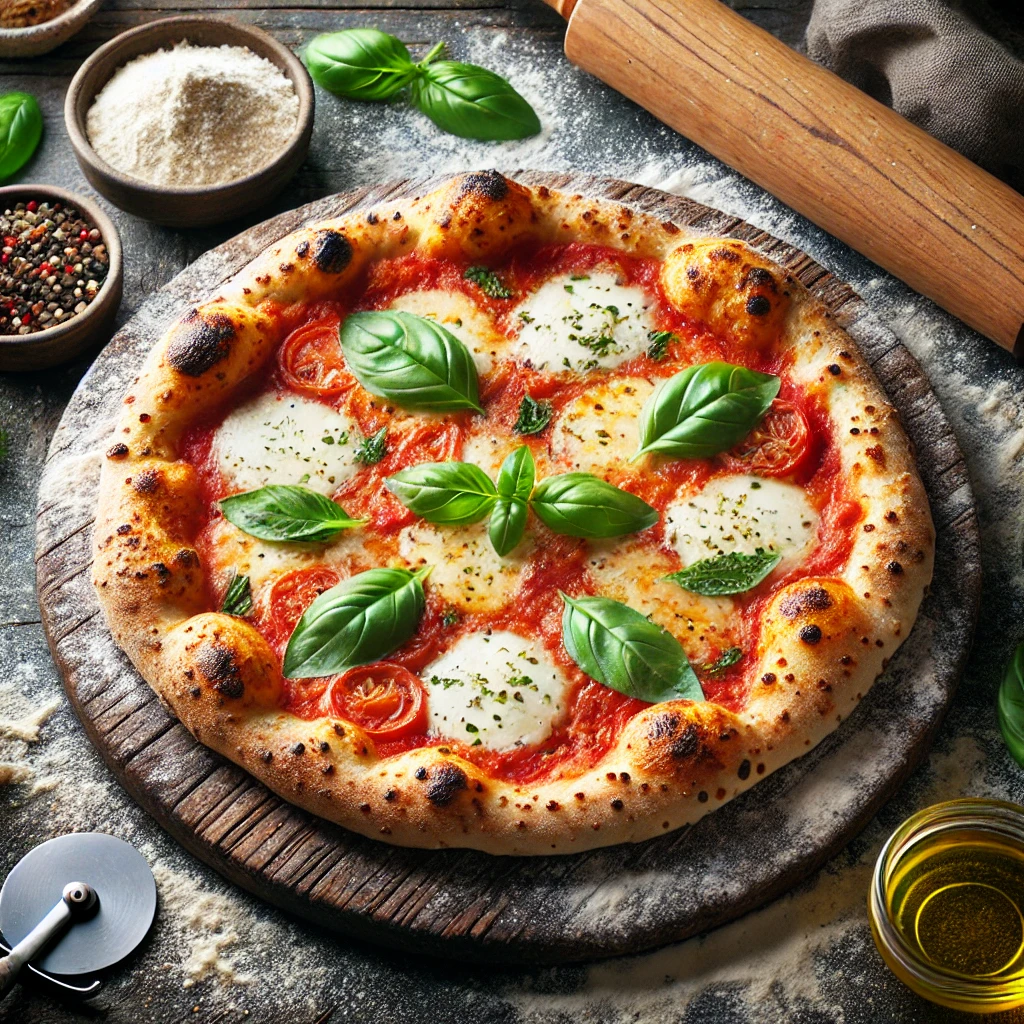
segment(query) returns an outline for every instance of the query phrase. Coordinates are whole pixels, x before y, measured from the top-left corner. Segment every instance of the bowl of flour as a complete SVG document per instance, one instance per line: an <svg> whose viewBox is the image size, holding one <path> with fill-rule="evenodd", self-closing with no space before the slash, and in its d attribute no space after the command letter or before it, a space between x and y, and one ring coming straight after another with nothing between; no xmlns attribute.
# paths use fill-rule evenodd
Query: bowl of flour
<svg viewBox="0 0 1024 1024"><path fill-rule="evenodd" d="M259 29L217 19L185 16L160 20L124 33L99 49L79 68L65 98L65 120L73 149L87 179L103 195L126 212L175 228L201 226L229 220L262 205L283 188L306 158L313 125L313 88L306 70L290 50Z"/></svg>

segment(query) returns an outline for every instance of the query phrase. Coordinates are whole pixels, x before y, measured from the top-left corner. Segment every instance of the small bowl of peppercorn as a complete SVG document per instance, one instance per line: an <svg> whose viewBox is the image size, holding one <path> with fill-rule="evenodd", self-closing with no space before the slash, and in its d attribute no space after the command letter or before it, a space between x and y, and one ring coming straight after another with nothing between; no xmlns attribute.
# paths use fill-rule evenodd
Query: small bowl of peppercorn
<svg viewBox="0 0 1024 1024"><path fill-rule="evenodd" d="M104 338L111 329L122 298L123 281L121 243L113 222L93 200L50 185L21 184L0 188L0 370L38 370L70 360Z"/></svg>

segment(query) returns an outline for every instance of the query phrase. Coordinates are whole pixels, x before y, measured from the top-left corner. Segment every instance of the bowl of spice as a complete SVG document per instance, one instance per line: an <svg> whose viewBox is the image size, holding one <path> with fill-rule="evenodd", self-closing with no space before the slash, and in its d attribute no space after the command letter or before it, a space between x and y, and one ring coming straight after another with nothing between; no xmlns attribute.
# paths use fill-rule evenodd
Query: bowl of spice
<svg viewBox="0 0 1024 1024"><path fill-rule="evenodd" d="M189 227L219 223L258 207L283 188L305 159L313 127L314 93L307 71L291 51L259 28L197 15L162 19L124 33L103 46L82 64L65 95L65 121L72 146L85 176L98 191L123 210L168 226Z"/></svg>
<svg viewBox="0 0 1024 1024"><path fill-rule="evenodd" d="M44 54L65 42L80 30L99 8L102 0L0 0L0 57L29 57Z"/></svg>
<svg viewBox="0 0 1024 1024"><path fill-rule="evenodd" d="M77 356L110 331L121 301L123 280L120 240L113 222L93 200L49 185L20 184L0 189L0 370L33 370L52 366Z"/></svg>

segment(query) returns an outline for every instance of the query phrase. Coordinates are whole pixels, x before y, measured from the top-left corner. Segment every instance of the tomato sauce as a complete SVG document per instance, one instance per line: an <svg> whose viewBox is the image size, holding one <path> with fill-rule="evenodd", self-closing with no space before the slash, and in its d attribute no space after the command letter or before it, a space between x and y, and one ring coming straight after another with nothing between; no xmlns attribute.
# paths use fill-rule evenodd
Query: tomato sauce
<svg viewBox="0 0 1024 1024"><path fill-rule="evenodd" d="M350 416L366 437L386 426L389 431L385 458L361 469L341 485L333 497L352 515L367 518L367 533L390 538L418 520L385 487L387 477L413 464L459 459L474 413L424 417L405 416L361 388L345 366L337 338L337 328L349 311L386 308L407 292L434 289L463 293L507 335L519 329L512 314L521 299L551 276L614 269L622 282L647 292L656 326L673 334L659 362L643 355L602 374L605 380L641 376L656 383L695 363L723 360L781 376L779 431L790 431L800 450L780 464L786 478L802 486L819 515L817 543L804 562L735 597L738 622L735 634L710 645L710 663L694 665L707 699L734 710L742 709L751 685L749 657L715 671L710 665L735 644L745 652L756 651L762 610L777 590L801 577L836 574L847 561L863 510L847 498L829 419L820 398L799 390L787 376L784 360L774 352L739 351L671 307L661 289L659 261L631 256L606 247L575 243L517 251L497 269L512 298L491 298L465 276L465 264L415 254L375 262L345 296L311 306L292 306L278 314L289 329L263 388L317 400ZM579 595L595 593L584 540L544 533L543 542L523 570L514 599L496 613L456 613L427 582L427 607L414 637L386 658L392 676L374 676L371 665L359 680L322 679L286 680L284 707L300 717L314 719L360 697L377 710L398 707L393 684L400 675L406 698L413 680L465 632L508 629L538 640L570 681L565 713L544 743L501 752L427 734L418 704L408 714L405 726L379 731L375 749L384 758L427 744L453 750L490 772L519 783L586 771L615 743L625 723L647 705L587 678L566 653L560 636L563 605L558 591ZM510 436L525 394L551 404L556 415L593 386L586 378L500 360L478 383L489 426ZM663 512L681 490L697 491L721 473L747 472L747 451L734 450L707 460L656 460L642 466L616 466L615 481ZM282 658L295 623L314 598L342 578L333 567L313 566L279 575L255 604L252 620ZM216 501L231 492L218 469L212 442L226 407L185 433L179 455L197 470L207 517L195 541L205 565L214 557L209 528L221 514ZM545 432L521 439L539 453L546 450L549 435ZM655 547L665 544L663 519L646 533ZM213 607L223 596L210 594Z"/></svg>

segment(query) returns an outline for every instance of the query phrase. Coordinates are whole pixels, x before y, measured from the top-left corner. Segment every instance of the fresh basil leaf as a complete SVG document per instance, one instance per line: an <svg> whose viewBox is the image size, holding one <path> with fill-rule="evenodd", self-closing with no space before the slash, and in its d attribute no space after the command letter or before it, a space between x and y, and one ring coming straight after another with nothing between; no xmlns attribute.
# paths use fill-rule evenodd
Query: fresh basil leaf
<svg viewBox="0 0 1024 1024"><path fill-rule="evenodd" d="M230 496L218 502L226 519L245 533L265 540L323 542L330 540L343 530L362 525L365 520L351 518L341 506L318 492L296 485L270 485L257 490Z"/></svg>
<svg viewBox="0 0 1024 1024"><path fill-rule="evenodd" d="M639 420L640 446L633 460L648 452L656 452L678 458L706 458L730 448L744 438L759 421L778 393L780 385L779 377L720 362L712 362L691 367L667 379L646 402Z"/></svg>
<svg viewBox="0 0 1024 1024"><path fill-rule="evenodd" d="M723 596L741 593L751 589L764 580L774 569L782 558L780 553L759 548L751 555L738 552L723 553L711 558L698 561L679 571L662 578L674 582L687 591L704 596Z"/></svg>
<svg viewBox="0 0 1024 1024"><path fill-rule="evenodd" d="M503 284L497 274L483 266L471 266L464 273L464 278L476 284L488 297L500 299L508 299L513 296L513 292Z"/></svg>
<svg viewBox="0 0 1024 1024"><path fill-rule="evenodd" d="M33 155L42 136L43 120L40 108L34 96L24 92L11 92L0 96L0 181L16 173Z"/></svg>
<svg viewBox="0 0 1024 1024"><path fill-rule="evenodd" d="M731 647L722 652L714 662L703 665L701 670L710 675L717 675L739 662L743 655L742 649L738 647Z"/></svg>
<svg viewBox="0 0 1024 1024"><path fill-rule="evenodd" d="M1024 768L1024 642L1015 649L1007 667L998 692L997 705L998 718L1001 732L1007 748L1015 760Z"/></svg>
<svg viewBox="0 0 1024 1024"><path fill-rule="evenodd" d="M380 660L393 652L415 633L425 607L425 597L421 581L430 570L426 568L415 573L395 568L376 568L357 574L323 593L312 602L299 621L289 640L283 663L283 674L289 678L319 677L342 672L354 666Z"/></svg>
<svg viewBox="0 0 1024 1024"><path fill-rule="evenodd" d="M532 435L543 431L549 423L553 414L553 409L550 403L536 400L526 393L523 398L518 413L518 418L512 430L521 435Z"/></svg>
<svg viewBox="0 0 1024 1024"><path fill-rule="evenodd" d="M443 411L470 409L483 413L479 400L477 372L470 353L461 341L434 320L402 311L357 312L347 317L340 331L340 341L348 367L366 390L408 409Z"/></svg>
<svg viewBox="0 0 1024 1024"><path fill-rule="evenodd" d="M537 487L529 504L536 515L554 532L571 536L587 538L606 538L624 535L646 529L658 521L659 512L638 497L588 473L574 472L545 478Z"/></svg>
<svg viewBox="0 0 1024 1024"><path fill-rule="evenodd" d="M221 612L232 616L246 617L252 610L253 604L252 600L250 580L247 575L241 575L235 572L228 586L221 608Z"/></svg>
<svg viewBox="0 0 1024 1024"><path fill-rule="evenodd" d="M329 92L351 99L369 101L386 100L403 88L416 75L416 67L405 45L396 37L375 29L345 30L318 35L308 45L303 56L313 81Z"/></svg>
<svg viewBox="0 0 1024 1024"><path fill-rule="evenodd" d="M682 698L693 701L704 701L704 694L682 646L673 636L625 604L602 597L572 598L561 592L565 607L563 617L563 643L571 658L588 676L617 691L650 703Z"/></svg>
<svg viewBox="0 0 1024 1024"><path fill-rule="evenodd" d="M535 462L530 448L524 444L507 456L500 469L497 481L498 499L491 514L489 526L489 535L492 545L499 556L503 557L512 551L522 539L528 516L528 501L533 490L535 481Z"/></svg>
<svg viewBox="0 0 1024 1024"><path fill-rule="evenodd" d="M660 361L665 357L668 344L676 340L675 334L670 331L648 331L648 337L649 345L647 351L647 356L654 361Z"/></svg>
<svg viewBox="0 0 1024 1024"><path fill-rule="evenodd" d="M387 435L388 429L385 425L373 434L363 439L353 457L355 462L365 465L373 465L379 463L387 453Z"/></svg>
<svg viewBox="0 0 1024 1024"><path fill-rule="evenodd" d="M471 463L449 461L440 463L423 463L411 467L387 478L386 486L403 504L417 515L432 523L451 525L463 525L477 522L489 513L497 501L497 492L494 484L484 471Z"/></svg>
<svg viewBox="0 0 1024 1024"><path fill-rule="evenodd" d="M457 136L490 141L515 140L538 134L541 129L540 121L531 106L505 79L493 72L475 65L451 61L440 61L421 68L411 87L411 101L443 131Z"/></svg>

